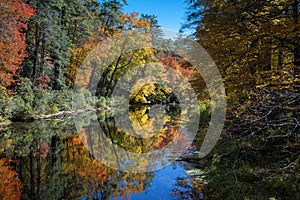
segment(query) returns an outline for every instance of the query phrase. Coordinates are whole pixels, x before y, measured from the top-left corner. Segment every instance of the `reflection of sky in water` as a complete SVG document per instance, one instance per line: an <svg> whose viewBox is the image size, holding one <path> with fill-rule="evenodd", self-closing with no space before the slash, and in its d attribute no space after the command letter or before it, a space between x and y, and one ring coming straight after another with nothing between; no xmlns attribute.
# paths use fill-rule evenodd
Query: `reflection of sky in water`
<svg viewBox="0 0 300 200"><path fill-rule="evenodd" d="M171 200L176 199L179 197L177 196L171 195L172 191L172 190L177 189L183 190L183 188L181 187L176 186L177 180L177 178L188 178L188 176L185 171L180 165L176 164L172 164L154 173L154 178L153 178L150 186L144 191L140 193L135 194L131 193L130 196L131 199L135 199L137 200L141 199L146 200L166 200L170 199ZM101 199L101 193L94 195L94 199ZM123 198L121 197L116 198L112 196L110 199L112 200L116 199L120 200ZM80 200L87 200L86 196Z"/></svg>
<svg viewBox="0 0 300 200"><path fill-rule="evenodd" d="M173 189L184 189L177 186L176 187L177 179L178 177L182 178L186 178L188 176L187 175L184 169L180 166L176 164L172 164L156 172L151 184L149 188L141 193L134 194L130 194L131 199L134 200L171 200L176 199L179 197L177 196L172 196L171 194ZM101 199L101 194L93 196L96 199ZM109 199L114 200L114 199L121 200L122 198L123 197L116 198L112 197ZM80 200L87 200L87 198L83 198Z"/></svg>
<svg viewBox="0 0 300 200"><path fill-rule="evenodd" d="M155 171L155 176L152 183L149 188L145 191L141 193L135 194L131 194L131 198L133 199L137 199L146 200L146 199L153 200L151 199L159 200L174 199L179 198L175 196L171 196L171 193L173 189L179 188L180 187L176 186L176 181L178 177L187 177L187 174L186 174L184 169L180 166L175 164L172 164L156 172Z"/></svg>

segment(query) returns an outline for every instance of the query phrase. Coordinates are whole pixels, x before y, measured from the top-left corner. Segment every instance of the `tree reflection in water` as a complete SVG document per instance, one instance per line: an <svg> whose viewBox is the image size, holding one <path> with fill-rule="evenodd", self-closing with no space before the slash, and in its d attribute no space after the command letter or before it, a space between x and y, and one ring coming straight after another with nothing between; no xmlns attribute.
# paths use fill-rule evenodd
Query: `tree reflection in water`
<svg viewBox="0 0 300 200"><path fill-rule="evenodd" d="M1 199L19 199L22 195L22 199L78 199L85 198L90 199L94 198L103 199L107 199L121 197L125 199L129 199L131 194L141 193L151 186L154 173L149 172L139 173L121 172L106 166L96 159L93 155L94 152L88 150L83 143L88 143L92 145L94 141L89 138L92 134L97 134L97 130L87 131L87 124L82 126L81 133L77 134L72 120L58 121L60 120L53 120L49 121L37 121L29 123L22 123L16 124L2 128L0 142L1 158L0 162L1 173L5 173L5 176L0 176L8 181L3 181L0 190L6 191L0 194L5 196ZM107 137L115 144L122 148L132 152L145 152L160 148L168 143L178 132L180 128L176 124L180 115L180 110L175 106L166 108L167 116L161 130L151 138L137 138L128 134L117 127L112 117L109 113L102 113L98 115L98 120ZM134 123L139 123L143 122L149 128L147 124L151 118L148 111L149 107L141 107L131 108L129 114ZM118 156L111 152L111 156ZM106 117L102 118L104 114Z"/></svg>

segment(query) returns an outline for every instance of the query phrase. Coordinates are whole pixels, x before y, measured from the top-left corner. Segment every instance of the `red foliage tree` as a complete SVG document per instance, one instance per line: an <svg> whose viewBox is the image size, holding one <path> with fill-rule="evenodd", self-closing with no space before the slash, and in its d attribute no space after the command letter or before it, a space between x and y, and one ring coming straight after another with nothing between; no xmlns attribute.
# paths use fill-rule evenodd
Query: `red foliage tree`
<svg viewBox="0 0 300 200"><path fill-rule="evenodd" d="M162 59L162 63L166 66L170 67L174 69L178 72L182 74L184 76L188 78L191 78L192 74L194 73L193 69L189 68L185 68L182 66L186 63L185 62L184 60L180 58L176 58L175 56L166 56L166 57Z"/></svg>
<svg viewBox="0 0 300 200"><path fill-rule="evenodd" d="M25 36L25 32L27 29L26 23L30 17L34 15L34 9L30 8L28 4L25 3L21 0L1 0L0 3L0 87L4 87L6 88L10 86L16 82L18 75L18 71L22 62L26 56L25 49L26 49Z"/></svg>
<svg viewBox="0 0 300 200"><path fill-rule="evenodd" d="M51 81L48 75L43 75L45 76L42 76L36 79L36 81L41 92L45 92L44 91L47 87L47 86L50 82Z"/></svg>

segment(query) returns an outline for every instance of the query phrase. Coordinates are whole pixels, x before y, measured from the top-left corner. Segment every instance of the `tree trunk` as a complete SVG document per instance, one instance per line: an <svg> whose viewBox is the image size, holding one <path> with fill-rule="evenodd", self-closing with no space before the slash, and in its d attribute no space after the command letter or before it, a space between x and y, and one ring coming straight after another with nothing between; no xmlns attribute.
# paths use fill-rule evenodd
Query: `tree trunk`
<svg viewBox="0 0 300 200"><path fill-rule="evenodd" d="M294 30L295 39L294 42L294 75L296 79L299 79L300 77L300 44L299 39L300 41L299 32L299 0L294 0L293 7L293 12Z"/></svg>
<svg viewBox="0 0 300 200"><path fill-rule="evenodd" d="M43 76L44 74L45 58L45 50L46 46L45 48L46 44L45 46L46 40L45 27L43 27L42 32L42 44L41 49L42 47L41 51L42 49L41 56L40 72L39 76Z"/></svg>
<svg viewBox="0 0 300 200"><path fill-rule="evenodd" d="M38 60L38 53L40 41L40 35L39 26L38 22L36 22L35 27L36 31L35 29L35 45L34 49L33 62L32 75L32 79L33 81L36 77L37 70Z"/></svg>
<svg viewBox="0 0 300 200"><path fill-rule="evenodd" d="M37 156L37 193L39 197L41 182L41 164L40 151L39 154Z"/></svg>
<svg viewBox="0 0 300 200"><path fill-rule="evenodd" d="M34 158L32 150L30 153L30 157L29 155L30 159L30 198L33 199L35 198L35 187L34 172Z"/></svg>
<svg viewBox="0 0 300 200"><path fill-rule="evenodd" d="M57 63L55 63L54 66L54 78L53 89L56 90L60 90L60 88L61 88L59 83L60 73L60 65Z"/></svg>

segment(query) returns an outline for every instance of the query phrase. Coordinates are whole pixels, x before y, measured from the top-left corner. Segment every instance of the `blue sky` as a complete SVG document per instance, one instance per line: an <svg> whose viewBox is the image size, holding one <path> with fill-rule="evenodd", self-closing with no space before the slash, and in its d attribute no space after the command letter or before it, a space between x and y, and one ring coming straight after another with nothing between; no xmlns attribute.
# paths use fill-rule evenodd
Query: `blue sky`
<svg viewBox="0 0 300 200"><path fill-rule="evenodd" d="M163 28L170 29L175 31L178 32L181 26L184 22L185 13L186 9L185 10L186 6L183 0L127 0L128 4L128 6L124 6L124 11L127 13L135 11L135 12L147 14L156 15L158 20L159 25Z"/></svg>

